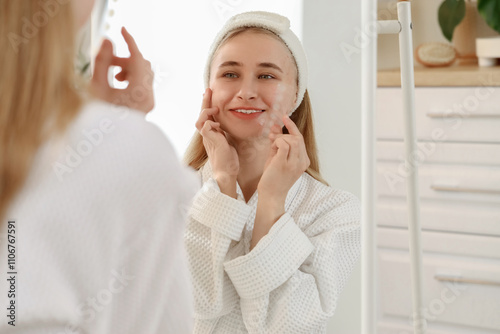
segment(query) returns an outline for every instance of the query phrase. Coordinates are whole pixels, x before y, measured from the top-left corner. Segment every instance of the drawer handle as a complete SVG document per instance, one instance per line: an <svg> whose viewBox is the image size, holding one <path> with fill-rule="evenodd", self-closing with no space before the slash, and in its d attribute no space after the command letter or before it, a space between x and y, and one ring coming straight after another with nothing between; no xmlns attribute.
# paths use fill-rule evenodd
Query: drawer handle
<svg viewBox="0 0 500 334"><path fill-rule="evenodd" d="M500 282L491 281L479 279L473 279L463 278L459 276L451 276L439 275L435 275L434 278L439 281L444 282L465 283L473 284L486 285L500 286Z"/></svg>
<svg viewBox="0 0 500 334"><path fill-rule="evenodd" d="M500 190L492 189L471 188L455 186L453 185L431 185L430 188L436 191L449 192L473 193L492 194L500 194Z"/></svg>
<svg viewBox="0 0 500 334"><path fill-rule="evenodd" d="M500 117L500 114L476 113L464 114L453 112L454 113L449 113L438 111L432 112L434 111L430 111L425 114L430 118L496 118Z"/></svg>

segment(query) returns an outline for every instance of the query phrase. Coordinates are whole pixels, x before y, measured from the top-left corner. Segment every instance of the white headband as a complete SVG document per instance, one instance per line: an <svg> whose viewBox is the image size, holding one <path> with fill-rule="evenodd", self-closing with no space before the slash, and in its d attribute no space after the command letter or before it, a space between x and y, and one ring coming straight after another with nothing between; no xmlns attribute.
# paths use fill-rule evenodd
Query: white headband
<svg viewBox="0 0 500 334"><path fill-rule="evenodd" d="M307 61L305 53L301 43L298 38L290 29L290 21L286 17L273 13L261 11L256 11L252 12L248 12L236 15L230 18L223 27L216 37L210 48L204 74L205 88L209 88L210 73L210 69L214 54L221 42L227 34L236 29L243 27L256 27L265 29L274 33L281 38L291 52L297 65L298 73L298 86L297 101L291 114L298 108L302 101L307 87L308 73Z"/></svg>

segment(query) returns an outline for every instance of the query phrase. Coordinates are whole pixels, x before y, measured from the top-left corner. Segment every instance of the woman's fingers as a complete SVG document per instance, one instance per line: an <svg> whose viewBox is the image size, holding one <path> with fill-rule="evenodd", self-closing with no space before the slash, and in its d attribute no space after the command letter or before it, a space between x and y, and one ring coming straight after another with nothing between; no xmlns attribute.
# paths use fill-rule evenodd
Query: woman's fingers
<svg viewBox="0 0 500 334"><path fill-rule="evenodd" d="M205 123L200 130L200 133L205 141L207 140L211 142L215 145L219 141L219 137L216 135L219 133L220 125L219 123L211 121L206 121Z"/></svg>
<svg viewBox="0 0 500 334"><path fill-rule="evenodd" d="M212 107L211 105L212 93L211 89L209 88L207 88L204 93L203 96L201 110L208 109Z"/></svg>
<svg viewBox="0 0 500 334"><path fill-rule="evenodd" d="M289 143L291 147L296 148L297 151L303 150L305 153L305 146L303 137L300 131L294 122L290 119L288 115L284 115L283 118L284 124L290 134L274 134L269 136L275 138L282 137Z"/></svg>
<svg viewBox="0 0 500 334"><path fill-rule="evenodd" d="M310 163L304 141L303 137L298 129L293 122L288 118L284 117L287 128L291 134L286 134L278 133L278 130L279 126L276 125L271 128L271 132L268 137L273 141L273 149L276 150L277 148L276 143L279 141L284 141L288 146L288 151L287 160L296 166L300 169L307 169ZM279 132L281 132L280 128Z"/></svg>
<svg viewBox="0 0 500 334"><path fill-rule="evenodd" d="M277 135L279 134L283 134L282 128L277 124L274 124L271 128L271 134Z"/></svg>
<svg viewBox="0 0 500 334"><path fill-rule="evenodd" d="M154 93L153 89L154 73L151 67L151 63L143 57L132 35L122 26L122 34L128 47L130 54L130 58L113 57L113 65L121 67L122 71L116 76L117 80L122 81L128 81L130 85L122 92L124 93L123 97L128 99L127 100L126 104L133 108L148 112L154 108ZM139 94L135 92L141 92Z"/></svg>
<svg viewBox="0 0 500 334"><path fill-rule="evenodd" d="M130 63L130 58L124 58L113 55L112 59L111 60L111 65L116 66L118 66L124 68L128 67Z"/></svg>
<svg viewBox="0 0 500 334"><path fill-rule="evenodd" d="M121 82L126 81L129 75L127 70L123 69L123 70L119 72L119 73L115 75L115 79Z"/></svg>
<svg viewBox="0 0 500 334"><path fill-rule="evenodd" d="M268 135L269 139L273 141L280 136L283 135L282 130L282 129L278 124L274 124L269 128L269 132L270 131Z"/></svg>
<svg viewBox="0 0 500 334"><path fill-rule="evenodd" d="M102 44L100 49L95 59L94 71L92 79L92 84L96 85L95 89L101 89L109 87L108 78L108 68L112 65L113 55L113 46L110 40L105 39Z"/></svg>
<svg viewBox="0 0 500 334"><path fill-rule="evenodd" d="M290 151L290 145L282 138L278 138L273 144L273 149L277 151L276 156L281 159L285 161L288 159L288 155Z"/></svg>
<svg viewBox="0 0 500 334"><path fill-rule="evenodd" d="M219 112L218 107L214 107L214 108L203 109L200 114L199 118L196 123L195 125L198 130L202 130L201 129L204 125L206 121L211 120L209 121L215 122L215 119L212 117Z"/></svg>
<svg viewBox="0 0 500 334"><path fill-rule="evenodd" d="M95 59L94 71L90 85L90 89L93 95L98 98L108 102L118 104L120 91L111 87L108 80L108 72L110 67L114 66L116 62L116 58L113 53L113 46L110 40L105 39L102 44L100 49ZM122 60L119 64L123 64Z"/></svg>
<svg viewBox="0 0 500 334"><path fill-rule="evenodd" d="M298 136L302 137L302 135L294 122L290 119L288 115L284 115L283 118L284 124L288 131L290 135Z"/></svg>
<svg viewBox="0 0 500 334"><path fill-rule="evenodd" d="M219 112L217 111L219 111L217 107L211 107L212 92L208 87L203 95L202 106L202 108L199 117L195 125L199 132L207 120L209 120L215 122L215 118L213 116Z"/></svg>
<svg viewBox="0 0 500 334"><path fill-rule="evenodd" d="M216 125L214 123L216 122L206 121L200 129L199 129L202 136L208 135L207 134L208 132L213 129Z"/></svg>
<svg viewBox="0 0 500 334"><path fill-rule="evenodd" d="M110 40L104 40L95 60L94 73L91 83L91 91L96 97L111 103L128 107L146 112L152 110L154 106L154 101L153 84L154 74L151 68L151 63L143 58L132 36L123 28L122 33L131 54L129 58L124 58L116 57L113 53L113 46ZM108 76L109 68L115 66L120 67L121 71L114 77L119 81L129 81L128 87L124 89L115 89L111 87L108 81Z"/></svg>
<svg viewBox="0 0 500 334"><path fill-rule="evenodd" d="M142 57L142 54L139 49L134 39L131 34L127 31L125 27L122 27L121 32L126 42L131 56L138 56Z"/></svg>

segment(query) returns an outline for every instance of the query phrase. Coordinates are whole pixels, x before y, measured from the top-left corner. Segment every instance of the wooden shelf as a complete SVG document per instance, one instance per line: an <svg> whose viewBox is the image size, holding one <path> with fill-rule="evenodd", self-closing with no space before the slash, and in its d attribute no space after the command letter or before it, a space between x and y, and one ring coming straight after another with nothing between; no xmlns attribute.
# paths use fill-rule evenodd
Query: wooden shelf
<svg viewBox="0 0 500 334"><path fill-rule="evenodd" d="M500 66L490 67L479 67L476 65L465 65L459 66L454 66L437 68L415 67L415 85L421 87L443 87L441 86L456 87L483 86L500 86ZM388 70L379 70L377 79L378 87L401 87L400 72L400 68Z"/></svg>

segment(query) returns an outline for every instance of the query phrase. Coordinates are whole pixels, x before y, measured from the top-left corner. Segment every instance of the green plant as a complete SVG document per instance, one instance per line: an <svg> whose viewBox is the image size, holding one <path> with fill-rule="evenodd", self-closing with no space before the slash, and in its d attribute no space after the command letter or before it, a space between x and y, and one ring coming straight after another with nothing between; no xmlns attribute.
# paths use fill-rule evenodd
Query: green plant
<svg viewBox="0 0 500 334"><path fill-rule="evenodd" d="M438 12L438 18L442 33L451 42L455 27L462 21L465 16L465 12L466 8L465 4L465 0L444 0L440 6ZM500 0L477 0L477 5L478 11L488 25L496 31L500 33Z"/></svg>

